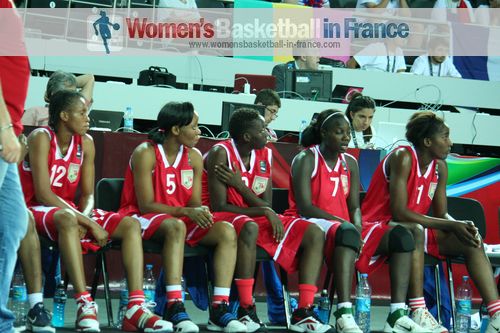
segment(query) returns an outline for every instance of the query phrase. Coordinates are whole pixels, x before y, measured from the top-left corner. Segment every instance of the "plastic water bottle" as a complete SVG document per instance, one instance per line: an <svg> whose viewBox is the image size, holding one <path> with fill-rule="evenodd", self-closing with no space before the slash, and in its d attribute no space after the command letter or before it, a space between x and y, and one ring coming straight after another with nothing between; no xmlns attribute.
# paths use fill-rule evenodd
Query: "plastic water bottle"
<svg viewBox="0 0 500 333"><path fill-rule="evenodd" d="M116 320L115 326L116 328L121 329L122 327L123 319L127 310L129 294L128 291L127 283L126 279L123 279L120 283L120 299L118 313L117 322Z"/></svg>
<svg viewBox="0 0 500 333"><path fill-rule="evenodd" d="M330 302L328 292L325 288L321 293L321 296L318 303L318 316L322 323L327 324L329 323L330 307Z"/></svg>
<svg viewBox="0 0 500 333"><path fill-rule="evenodd" d="M305 120L301 120L301 123L299 129L299 144L302 144L302 136L303 132L307 126L307 121Z"/></svg>
<svg viewBox="0 0 500 333"><path fill-rule="evenodd" d="M463 276L462 283L457 289L456 294L456 314L455 333L467 333L470 331L471 319L471 305L472 291L468 276Z"/></svg>
<svg viewBox="0 0 500 333"><path fill-rule="evenodd" d="M296 309L297 311L298 306L298 302L297 302L296 298L290 297L290 309L292 314Z"/></svg>
<svg viewBox="0 0 500 333"><path fill-rule="evenodd" d="M356 307L355 320L361 330L365 333L370 333L370 318L371 296L371 288L368 282L368 274L361 274L361 280L360 280L356 290Z"/></svg>
<svg viewBox="0 0 500 333"><path fill-rule="evenodd" d="M61 280L61 283L57 285L54 296L53 301L53 310L52 325L55 327L64 327L65 315L65 305L67 298L65 287L63 282Z"/></svg>
<svg viewBox="0 0 500 333"><path fill-rule="evenodd" d="M489 324L489 321L490 319L486 304L483 302L480 309L481 318L481 322L480 333L486 333L486 330Z"/></svg>
<svg viewBox="0 0 500 333"><path fill-rule="evenodd" d="M22 271L19 269L15 271L15 273L12 282L12 296L10 308L14 315L15 316L14 327L21 327L26 325L26 310L27 294L26 287Z"/></svg>
<svg viewBox="0 0 500 333"><path fill-rule="evenodd" d="M124 132L133 132L134 123L132 107L131 106L127 106L126 109L124 116Z"/></svg>
<svg viewBox="0 0 500 333"><path fill-rule="evenodd" d="M154 302L155 298L156 283L153 272L153 265L149 264L147 266L146 264L146 269L144 277L143 287L145 296L146 303L153 302ZM155 307L151 307L150 310L153 311Z"/></svg>
<svg viewBox="0 0 500 333"><path fill-rule="evenodd" d="M183 277L181 277L181 286L182 298L182 302L186 302L185 301L186 289L187 291L185 281Z"/></svg>

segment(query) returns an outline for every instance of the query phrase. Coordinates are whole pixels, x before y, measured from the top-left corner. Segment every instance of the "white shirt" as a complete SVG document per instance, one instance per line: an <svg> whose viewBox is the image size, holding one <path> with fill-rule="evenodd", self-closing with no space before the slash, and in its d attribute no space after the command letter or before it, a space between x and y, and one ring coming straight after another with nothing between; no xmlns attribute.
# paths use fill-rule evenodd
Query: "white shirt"
<svg viewBox="0 0 500 333"><path fill-rule="evenodd" d="M425 54L418 57L414 62L411 69L411 72L418 75L441 77L453 77L460 78L462 77L454 65L451 59L447 57L442 64L434 64L429 58L428 54Z"/></svg>
<svg viewBox="0 0 500 333"><path fill-rule="evenodd" d="M158 8L168 8L189 9L196 9L197 7L195 0L188 0L184 3L183 1L179 0L159 0Z"/></svg>
<svg viewBox="0 0 500 333"><path fill-rule="evenodd" d="M354 56L354 58L362 70L375 70L389 72L397 72L400 70L406 70L406 63L401 48L397 47L394 54L389 54L387 48L384 43L372 43L366 47Z"/></svg>
<svg viewBox="0 0 500 333"><path fill-rule="evenodd" d="M351 132L351 139L348 145L349 148L359 148L364 149L368 147L372 148L373 144L373 139L375 136L375 132L374 128L370 125L372 132L372 136L371 140L365 143L363 131L354 131L354 134L356 139L357 147L356 146L354 142L355 141L352 135L353 132Z"/></svg>

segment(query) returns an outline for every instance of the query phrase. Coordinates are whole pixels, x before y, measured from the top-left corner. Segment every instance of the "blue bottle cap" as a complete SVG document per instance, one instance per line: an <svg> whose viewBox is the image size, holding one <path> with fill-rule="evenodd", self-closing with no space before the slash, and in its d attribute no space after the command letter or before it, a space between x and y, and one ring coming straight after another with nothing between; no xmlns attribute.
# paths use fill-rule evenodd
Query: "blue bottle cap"
<svg viewBox="0 0 500 333"><path fill-rule="evenodd" d="M146 269L152 269L153 267L153 265L151 264L147 264L146 267Z"/></svg>
<svg viewBox="0 0 500 333"><path fill-rule="evenodd" d="M361 277L366 278L368 277L368 274L367 273L363 273L362 275L361 273Z"/></svg>

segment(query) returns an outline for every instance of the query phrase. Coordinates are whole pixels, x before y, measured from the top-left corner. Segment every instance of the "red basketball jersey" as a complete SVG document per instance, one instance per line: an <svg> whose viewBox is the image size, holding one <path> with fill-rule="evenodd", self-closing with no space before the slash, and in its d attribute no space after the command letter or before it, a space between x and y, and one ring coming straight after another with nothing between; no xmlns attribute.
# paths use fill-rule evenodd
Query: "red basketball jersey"
<svg viewBox="0 0 500 333"><path fill-rule="evenodd" d="M74 201L77 188L79 183L81 172L81 167L83 160L82 136L78 135L73 135L66 154L63 156L59 148L56 135L54 131L48 127L43 127L34 131L44 131L50 136L50 145L48 157L48 169L50 177L50 183L52 192L67 202L75 207ZM36 201L35 192L31 170L28 162L22 162L19 168L21 181L26 202L28 207L42 205Z"/></svg>
<svg viewBox="0 0 500 333"><path fill-rule="evenodd" d="M432 161L423 175L421 174L416 151L410 146L403 146L402 148L407 150L411 153L412 159L412 163L410 173L407 182L407 193L408 197L407 208L417 213L423 214L427 214L431 205L438 182L438 169L436 160ZM392 153L384 158L378 166L373 176L365 198L362 204L362 209L363 221L370 222L380 222L384 223L389 222L392 218L390 207L389 180L386 174L386 161Z"/></svg>
<svg viewBox="0 0 500 333"><path fill-rule="evenodd" d="M226 150L228 167L233 171L233 164L237 165L241 173L242 180L257 196L261 196L265 191L271 178L272 152L269 148L265 147L259 150L252 150L250 159L250 163L248 171L244 164L235 145L234 141L231 139L215 144L214 147L219 146ZM232 187L227 187L227 202L235 206L242 207L249 207L242 196ZM204 170L202 180L202 199L204 205L209 205L208 180L208 176L206 171Z"/></svg>
<svg viewBox="0 0 500 333"><path fill-rule="evenodd" d="M345 156L346 154L339 154L337 161L333 169L328 166L319 149L319 145L308 148L314 155L314 168L311 177L311 194L312 204L317 207L330 214L341 218L350 221L349 212L347 205L347 199L349 195L350 187L350 174ZM289 208L285 214L289 215L299 216L296 204L293 185L289 192ZM292 179L293 175L290 175L290 184L293 184Z"/></svg>
<svg viewBox="0 0 500 333"><path fill-rule="evenodd" d="M182 145L172 166L168 161L162 145L150 142L154 146L156 161L154 169L152 173L152 180L154 191L154 200L165 205L177 207L186 207L192 195L193 177L193 170L189 156L190 149ZM140 214L134 187L134 176L131 167L131 161L126 171L124 185L122 193L120 213L127 215Z"/></svg>

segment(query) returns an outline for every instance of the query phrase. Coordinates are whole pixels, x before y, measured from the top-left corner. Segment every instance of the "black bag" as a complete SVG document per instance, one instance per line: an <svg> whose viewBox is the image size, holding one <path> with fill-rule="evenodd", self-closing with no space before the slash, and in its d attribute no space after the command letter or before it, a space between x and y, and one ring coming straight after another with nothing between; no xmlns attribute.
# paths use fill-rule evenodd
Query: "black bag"
<svg viewBox="0 0 500 333"><path fill-rule="evenodd" d="M138 85L147 85L145 86L154 85L166 85L170 86L175 87L176 83L176 76L168 71L165 67L151 66L150 65L149 69L143 70L140 72L138 80Z"/></svg>

